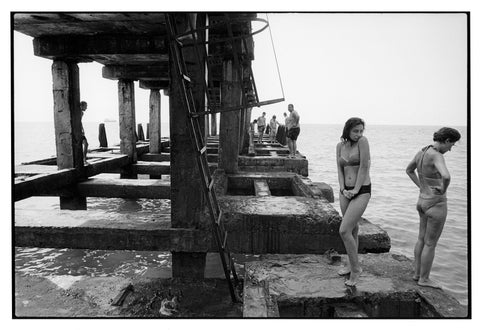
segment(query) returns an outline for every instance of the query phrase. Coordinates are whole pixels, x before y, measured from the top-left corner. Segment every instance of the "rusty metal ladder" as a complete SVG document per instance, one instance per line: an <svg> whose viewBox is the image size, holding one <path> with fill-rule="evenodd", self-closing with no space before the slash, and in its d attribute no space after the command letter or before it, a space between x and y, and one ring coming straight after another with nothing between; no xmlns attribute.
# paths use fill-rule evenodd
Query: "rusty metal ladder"
<svg viewBox="0 0 480 330"><path fill-rule="evenodd" d="M240 283L235 268L234 262L231 256L228 246L228 233L224 226L223 219L223 214L219 206L214 189L214 181L210 172L207 159L207 142L204 138L200 123L200 119L205 113L200 114L196 109L192 89L192 80L188 75L186 64L182 50L183 46L182 41L178 38L178 34L175 19L175 14L166 14L166 22L169 41L170 54L176 72L175 73L180 79L180 88L184 106L188 114L187 124L194 147L197 153L197 163L202 181L202 187L206 197L212 226L213 235L217 244L219 253L233 303L242 300L236 289Z"/></svg>

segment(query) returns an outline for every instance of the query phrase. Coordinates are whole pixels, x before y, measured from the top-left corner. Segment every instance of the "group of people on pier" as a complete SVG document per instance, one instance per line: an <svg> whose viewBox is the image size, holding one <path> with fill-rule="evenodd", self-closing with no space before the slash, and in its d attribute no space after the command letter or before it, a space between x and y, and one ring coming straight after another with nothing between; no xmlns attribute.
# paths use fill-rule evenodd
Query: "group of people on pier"
<svg viewBox="0 0 480 330"><path fill-rule="evenodd" d="M287 145L289 149L289 153L288 158L295 158L297 154L297 146L296 142L300 132L300 125L299 123L300 117L293 104L289 104L288 107L289 116L285 111L284 113L286 136ZM280 124L277 120L276 115L273 115L267 127L267 123L266 112L263 112L261 116L254 120L250 125L250 134L254 134L254 128L257 124L258 138L258 143L264 143L264 135L268 127L268 143L272 143L276 142L277 131Z"/></svg>
<svg viewBox="0 0 480 330"><path fill-rule="evenodd" d="M445 163L444 154L449 151L462 136L455 128L443 127L433 134L433 144L425 147L418 151L406 168L406 173L419 189L417 208L420 220L418 239L414 249L414 274L413 279L421 286L440 288L439 284L429 278L435 253L435 248L443 229L447 214L447 201L446 192L450 182L450 175ZM358 240L359 222L371 198L370 159L370 153L368 140L364 135L365 123L362 119L354 117L347 120L343 129L341 139L336 148L336 155L339 185L340 189L339 194L340 208L343 216L339 231L348 256L348 264L337 272L340 276L349 276L345 282L346 286L355 286L362 271L358 258Z"/></svg>

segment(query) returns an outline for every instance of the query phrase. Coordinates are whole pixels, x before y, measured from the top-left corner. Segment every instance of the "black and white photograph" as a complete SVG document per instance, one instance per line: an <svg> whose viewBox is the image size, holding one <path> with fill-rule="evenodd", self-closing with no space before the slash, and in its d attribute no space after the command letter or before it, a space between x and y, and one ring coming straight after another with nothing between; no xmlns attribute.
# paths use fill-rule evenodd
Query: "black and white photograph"
<svg viewBox="0 0 480 330"><path fill-rule="evenodd" d="M207 8L95 9L24 8L10 10L11 203L4 208L10 212L10 247L11 319L168 319L172 328L177 319L254 320L307 319L311 321L357 319L472 319L472 262L471 135L472 66L477 64L471 53L473 15L468 4L462 8L382 9L335 8L254 10L245 7L228 10Z"/></svg>

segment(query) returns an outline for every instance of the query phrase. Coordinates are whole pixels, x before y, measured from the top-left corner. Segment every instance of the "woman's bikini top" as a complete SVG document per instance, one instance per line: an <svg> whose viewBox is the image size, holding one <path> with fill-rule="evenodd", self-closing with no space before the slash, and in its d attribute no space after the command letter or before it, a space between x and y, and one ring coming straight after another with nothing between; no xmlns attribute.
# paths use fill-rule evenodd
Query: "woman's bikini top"
<svg viewBox="0 0 480 330"><path fill-rule="evenodd" d="M354 154L349 154L347 159L342 155L340 155L340 160L339 158L340 165L344 167L349 166L356 166L360 165L360 152L359 147L357 142L357 149L356 147L357 152L352 153Z"/></svg>

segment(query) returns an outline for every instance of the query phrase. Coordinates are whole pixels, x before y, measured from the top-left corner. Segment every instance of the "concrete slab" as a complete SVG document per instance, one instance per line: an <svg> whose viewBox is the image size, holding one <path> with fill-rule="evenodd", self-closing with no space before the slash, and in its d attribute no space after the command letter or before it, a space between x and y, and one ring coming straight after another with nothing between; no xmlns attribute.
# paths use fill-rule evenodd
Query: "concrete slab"
<svg viewBox="0 0 480 330"><path fill-rule="evenodd" d="M343 263L332 264L326 256L318 255L274 255L262 256L261 260L246 263L245 268L244 303L244 317L308 317L320 317L327 318L342 315L345 311L345 303L352 304L359 308L347 317L362 317L366 314L370 317L416 318L431 317L467 317L466 307L459 304L456 299L448 295L442 290L418 286L411 278L413 274L412 261L404 256L387 253L381 254L367 254L359 256L363 271L357 286L352 288L345 285L343 277L336 275ZM268 300L276 302L279 313L274 315L266 308ZM339 312L335 310L338 305ZM352 311L352 305L348 308ZM342 259L346 259L345 254Z"/></svg>
<svg viewBox="0 0 480 330"><path fill-rule="evenodd" d="M238 253L258 254L267 253L323 253L332 248L341 253L345 252L343 243L338 233L341 218L337 211L325 200L294 196L283 197L275 196L266 197L244 196L218 196L219 203L224 213L225 226L229 234L229 248ZM390 239L385 231L364 219L360 224L359 237L359 251L364 252L387 252L390 248Z"/></svg>

